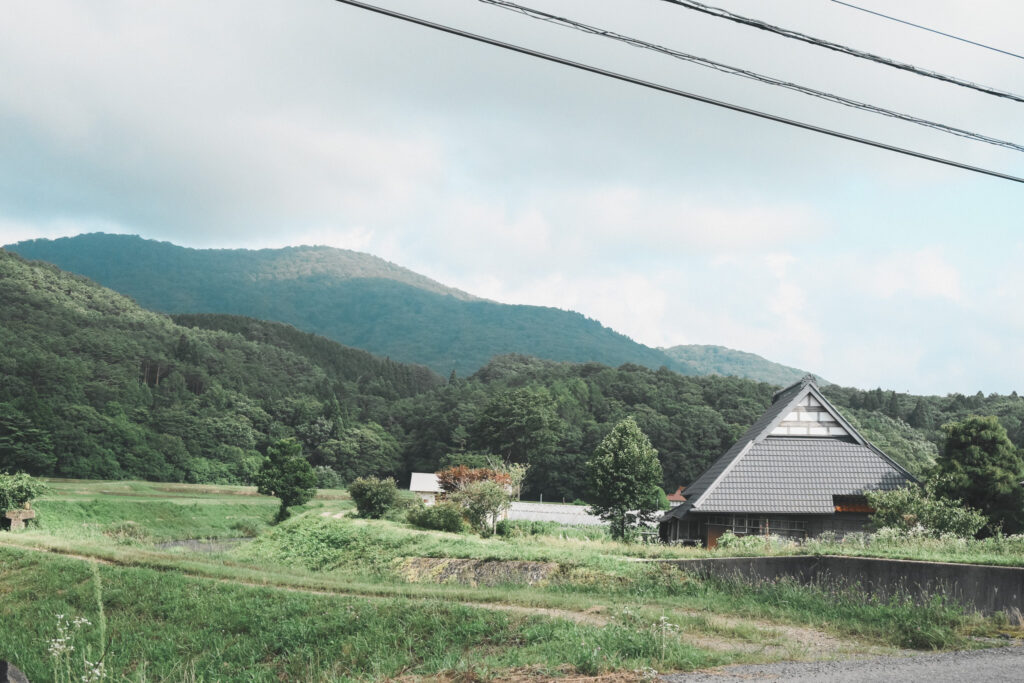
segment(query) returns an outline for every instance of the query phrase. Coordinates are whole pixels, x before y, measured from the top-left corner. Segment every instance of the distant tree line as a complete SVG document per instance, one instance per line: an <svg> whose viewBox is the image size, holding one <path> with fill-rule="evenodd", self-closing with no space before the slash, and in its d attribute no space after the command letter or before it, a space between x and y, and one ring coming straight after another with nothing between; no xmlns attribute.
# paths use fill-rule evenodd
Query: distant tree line
<svg viewBox="0 0 1024 683"><path fill-rule="evenodd" d="M253 484L271 443L293 438L322 481L350 483L361 477L393 477L403 484L412 470L432 472L451 465L486 466L492 459L531 466L522 491L524 497L571 501L588 495L586 463L615 424L631 416L657 452L664 487L670 490L692 481L763 413L777 387L735 377L691 376L629 364L614 368L596 363L558 363L517 355L499 356L467 378L453 374L446 380L426 368L392 362L280 324L220 315L168 317L142 309L130 300L87 280L0 250L0 435L0 470L72 477ZM945 437L940 425L976 414L994 414L1016 448L1024 437L1024 401L1015 395L925 397L831 386L824 390L866 436L915 473L932 466Z"/></svg>

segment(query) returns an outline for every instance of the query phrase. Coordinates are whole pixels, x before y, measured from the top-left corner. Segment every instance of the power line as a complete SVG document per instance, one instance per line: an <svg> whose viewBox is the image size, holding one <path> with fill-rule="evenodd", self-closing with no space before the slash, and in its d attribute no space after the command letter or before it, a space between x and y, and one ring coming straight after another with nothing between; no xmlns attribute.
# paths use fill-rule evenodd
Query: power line
<svg viewBox="0 0 1024 683"><path fill-rule="evenodd" d="M527 7L505 0L478 0L481 2L547 22L625 43L632 46L653 51L725 73L788 89L838 104L894 118L969 139L1024 152L1022 145L876 106L743 69L734 67L611 31L592 26L570 19Z"/></svg>
<svg viewBox="0 0 1024 683"><path fill-rule="evenodd" d="M951 76L848 47L754 19L735 14L724 9L708 6L692 0L661 0L670 4L749 26L862 59L867 60L926 77L946 82L994 96L1010 99L1019 102L1024 102L1024 96L992 88Z"/></svg>
<svg viewBox="0 0 1024 683"><path fill-rule="evenodd" d="M1024 184L1023 178L903 148L802 122L738 105L733 104L589 65L484 36L355 0L334 0L340 3L443 32L595 74L693 100L795 127L921 159Z"/></svg>
<svg viewBox="0 0 1024 683"><path fill-rule="evenodd" d="M1020 59L1024 59L1024 56L951 34L927 27L911 22L893 17L879 12L838 0L832 0L833 2L896 22L907 25L970 44Z"/></svg>

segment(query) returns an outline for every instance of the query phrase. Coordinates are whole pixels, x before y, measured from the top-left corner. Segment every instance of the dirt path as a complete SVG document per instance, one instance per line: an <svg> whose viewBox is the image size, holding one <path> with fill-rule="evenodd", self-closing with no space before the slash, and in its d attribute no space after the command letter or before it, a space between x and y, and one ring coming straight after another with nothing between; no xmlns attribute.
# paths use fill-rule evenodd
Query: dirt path
<svg viewBox="0 0 1024 683"><path fill-rule="evenodd" d="M764 654L772 659L836 659L868 654L892 654L892 648L878 647L836 637L818 629L773 623L767 621L724 616L702 611L668 608L665 617L679 622L681 635L691 644L705 650ZM578 610L465 600L446 600L451 604L518 615L556 618L601 628L615 620L606 607L596 606L583 610ZM353 591L322 589L208 576L182 569L173 569L181 574L192 578L227 584L327 596L351 597L367 600L387 600L399 597L411 600L428 600L447 601L441 596L389 596ZM131 563L88 556L56 548L36 547L0 542L0 547L54 554L86 562L96 562L106 565L131 567ZM732 630L744 631L743 636L727 635Z"/></svg>

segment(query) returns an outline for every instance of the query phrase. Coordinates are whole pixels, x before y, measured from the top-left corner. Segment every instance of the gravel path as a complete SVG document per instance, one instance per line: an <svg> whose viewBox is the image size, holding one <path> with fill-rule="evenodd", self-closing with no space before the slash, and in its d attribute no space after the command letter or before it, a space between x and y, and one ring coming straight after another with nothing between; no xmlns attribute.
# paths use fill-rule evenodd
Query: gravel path
<svg viewBox="0 0 1024 683"><path fill-rule="evenodd" d="M761 681L782 681L804 683L823 681L838 683L870 683L886 681L940 682L1024 681L1024 646L1010 646L994 649L917 655L908 657L885 657L843 661L789 662L761 665L743 665L724 667L715 670L663 676L662 680L672 683L721 683Z"/></svg>

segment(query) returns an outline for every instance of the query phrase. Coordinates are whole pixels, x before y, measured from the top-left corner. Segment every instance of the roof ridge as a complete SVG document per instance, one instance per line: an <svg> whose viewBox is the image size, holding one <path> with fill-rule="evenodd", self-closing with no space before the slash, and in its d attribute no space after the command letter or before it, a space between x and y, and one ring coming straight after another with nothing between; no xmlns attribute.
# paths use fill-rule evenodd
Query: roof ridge
<svg viewBox="0 0 1024 683"><path fill-rule="evenodd" d="M808 384L812 384L817 388L817 379L812 373L807 373L799 380L773 393L771 399L771 403L774 404L781 395L799 385L801 389Z"/></svg>

